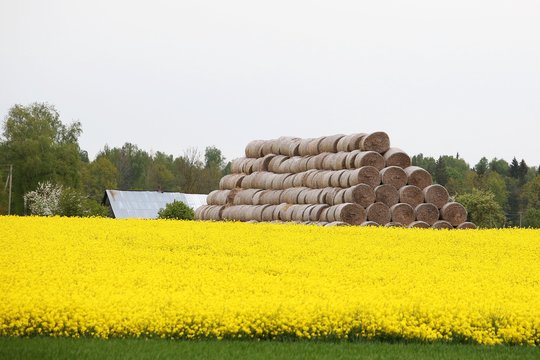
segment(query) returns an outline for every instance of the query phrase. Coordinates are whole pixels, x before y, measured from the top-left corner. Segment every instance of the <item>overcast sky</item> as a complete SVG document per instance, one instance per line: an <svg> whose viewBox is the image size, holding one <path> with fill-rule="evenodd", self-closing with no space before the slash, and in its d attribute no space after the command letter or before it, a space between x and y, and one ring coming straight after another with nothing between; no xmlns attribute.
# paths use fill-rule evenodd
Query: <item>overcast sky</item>
<svg viewBox="0 0 540 360"><path fill-rule="evenodd" d="M393 144L412 155L419 153L432 156L459 154L473 166L482 156L525 159L531 167L540 165L540 1L535 0L369 1L227 1L39 0L0 0L0 115L3 119L12 105L43 101L55 105L64 123L78 120L84 125L80 145L93 157L106 144L112 147L131 141L143 149L181 155L188 148L215 145L229 160L242 155L249 140L274 138L284 135L312 137L342 133L387 131Z"/></svg>

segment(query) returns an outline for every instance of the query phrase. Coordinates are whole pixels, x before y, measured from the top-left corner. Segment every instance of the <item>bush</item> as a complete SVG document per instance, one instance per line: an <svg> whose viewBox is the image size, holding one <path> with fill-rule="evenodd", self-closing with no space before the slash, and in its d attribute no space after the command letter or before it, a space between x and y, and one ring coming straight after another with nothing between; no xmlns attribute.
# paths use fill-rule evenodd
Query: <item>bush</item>
<svg viewBox="0 0 540 360"><path fill-rule="evenodd" d="M165 208L160 209L158 213L158 218L163 219L191 220L193 220L194 216L194 211L188 206L182 202L174 200L173 202L166 205Z"/></svg>
<svg viewBox="0 0 540 360"><path fill-rule="evenodd" d="M468 219L480 227L485 228L498 228L503 226L505 221L505 214L501 206L497 202L493 193L489 191L484 191L475 189L470 193L463 194L456 197L456 200L462 204L468 210Z"/></svg>

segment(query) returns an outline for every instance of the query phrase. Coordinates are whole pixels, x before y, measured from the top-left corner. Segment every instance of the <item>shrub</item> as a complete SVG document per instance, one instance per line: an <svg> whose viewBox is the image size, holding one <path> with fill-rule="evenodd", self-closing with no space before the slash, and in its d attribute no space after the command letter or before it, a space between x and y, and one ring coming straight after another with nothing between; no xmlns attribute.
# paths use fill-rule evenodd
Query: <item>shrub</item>
<svg viewBox="0 0 540 360"><path fill-rule="evenodd" d="M174 200L173 202L166 205L165 208L160 209L158 213L158 218L163 219L191 220L193 220L194 216L194 211L188 206L182 202Z"/></svg>

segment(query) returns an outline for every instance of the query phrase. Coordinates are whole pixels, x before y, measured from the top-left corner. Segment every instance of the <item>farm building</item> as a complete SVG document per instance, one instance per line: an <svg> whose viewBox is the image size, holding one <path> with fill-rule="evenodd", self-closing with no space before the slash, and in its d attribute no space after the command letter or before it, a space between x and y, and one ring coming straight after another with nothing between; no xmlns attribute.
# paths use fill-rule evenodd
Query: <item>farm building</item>
<svg viewBox="0 0 540 360"><path fill-rule="evenodd" d="M109 216L115 218L143 218L150 219L158 217L158 211L166 206L166 204L176 201L181 201L193 209L207 204L206 199L207 195L201 194L187 194L175 192L141 191L132 191L106 190L101 203L109 208Z"/></svg>

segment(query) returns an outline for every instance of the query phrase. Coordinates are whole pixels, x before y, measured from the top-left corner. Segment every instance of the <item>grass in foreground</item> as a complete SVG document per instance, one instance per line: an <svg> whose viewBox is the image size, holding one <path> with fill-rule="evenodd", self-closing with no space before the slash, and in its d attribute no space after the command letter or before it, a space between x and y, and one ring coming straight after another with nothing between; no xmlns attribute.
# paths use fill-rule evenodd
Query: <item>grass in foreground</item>
<svg viewBox="0 0 540 360"><path fill-rule="evenodd" d="M540 349L526 346L489 346L461 344L431 343L421 343L345 342L325 342L303 341L280 342L276 341L187 341L128 339L108 339L110 340L36 337L32 338L20 338L0 337L0 359L161 359L236 359L240 358L255 359L416 359L539 359Z"/></svg>

